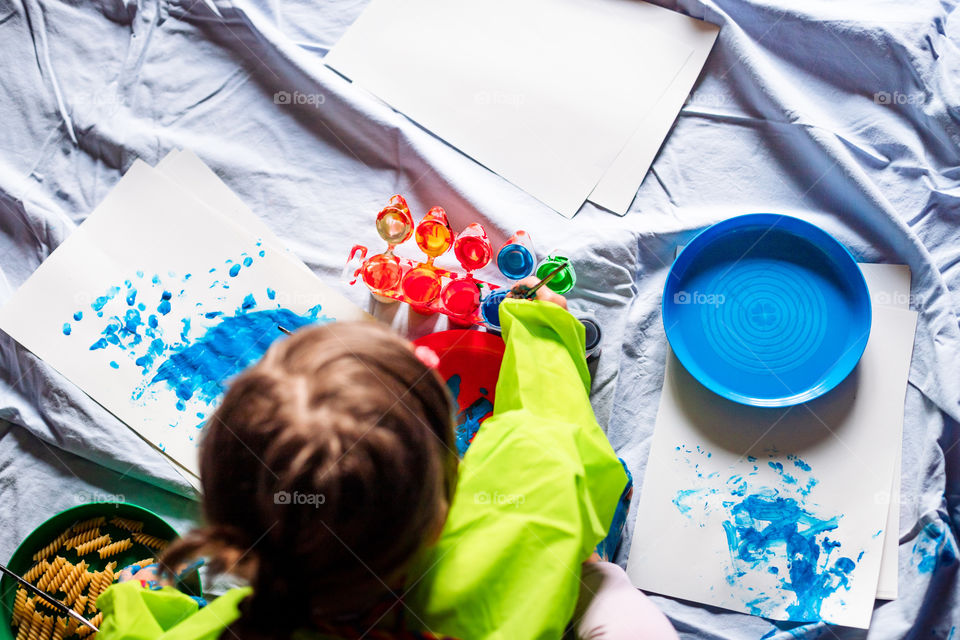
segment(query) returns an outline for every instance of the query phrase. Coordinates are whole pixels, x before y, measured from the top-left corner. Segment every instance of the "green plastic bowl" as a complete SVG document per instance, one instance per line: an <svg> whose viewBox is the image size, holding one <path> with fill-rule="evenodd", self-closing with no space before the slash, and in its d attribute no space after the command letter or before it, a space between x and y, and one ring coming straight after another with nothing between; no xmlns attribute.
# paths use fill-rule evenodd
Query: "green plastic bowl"
<svg viewBox="0 0 960 640"><path fill-rule="evenodd" d="M133 540L129 532L109 523L111 518L118 517L140 521L144 526L142 532L168 541L180 537L175 529L153 512L133 504L114 502L98 502L80 505L63 511L53 516L34 529L20 544L7 564L9 569L21 576L36 564L32 556L51 542L67 528L82 521L105 515L107 521L100 529L105 533L109 533L114 541L130 536L134 546L126 551L104 559L89 555L83 557L90 565L90 570L101 571L112 561L117 561L117 571L142 559L156 556L158 552ZM0 582L0 600L5 617L5 623L0 625L0 640L14 640L16 633L12 624L12 611L18 583L5 574ZM191 595L202 596L199 576L195 573L181 585L181 589ZM80 560L74 549L66 550L62 548L52 554L48 559L61 555L74 564ZM84 612L85 617L91 617Z"/></svg>

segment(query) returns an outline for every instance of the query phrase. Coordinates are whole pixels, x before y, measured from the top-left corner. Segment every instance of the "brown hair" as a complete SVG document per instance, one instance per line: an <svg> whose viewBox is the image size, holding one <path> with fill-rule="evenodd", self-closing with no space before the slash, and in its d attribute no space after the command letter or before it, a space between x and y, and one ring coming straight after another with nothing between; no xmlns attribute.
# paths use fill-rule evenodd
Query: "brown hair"
<svg viewBox="0 0 960 640"><path fill-rule="evenodd" d="M241 606L241 619L230 628L241 637L283 637L312 623L362 614L401 584L414 558L443 523L456 481L456 458L450 397L441 378L417 359L409 343L377 323L338 323L303 330L271 347L262 359L233 381L220 407L207 422L200 450L200 468L206 525L173 544L162 560L170 568L199 555L207 556L211 572L231 572L249 579L254 592Z"/></svg>

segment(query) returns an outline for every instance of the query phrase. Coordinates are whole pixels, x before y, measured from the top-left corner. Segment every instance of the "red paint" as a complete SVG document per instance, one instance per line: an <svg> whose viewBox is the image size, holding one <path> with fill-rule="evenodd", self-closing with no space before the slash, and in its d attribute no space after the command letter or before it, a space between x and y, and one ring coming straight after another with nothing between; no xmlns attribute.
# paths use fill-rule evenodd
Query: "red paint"
<svg viewBox="0 0 960 640"><path fill-rule="evenodd" d="M408 297L411 304L418 305L427 305L438 297L441 287L441 281L439 275L429 266L422 265L411 269L402 279L401 286L403 293Z"/></svg>
<svg viewBox="0 0 960 640"><path fill-rule="evenodd" d="M379 254L370 258L362 267L361 276L364 283L376 293L394 289L400 281L402 270L396 257L384 254Z"/></svg>
<svg viewBox="0 0 960 640"><path fill-rule="evenodd" d="M449 313L458 316L469 316L476 312L480 303L480 289L475 281L469 278L461 280L452 280L444 287L441 293L441 302Z"/></svg>
<svg viewBox="0 0 960 640"><path fill-rule="evenodd" d="M482 226L477 223L471 223L458 236L454 244L454 254L465 270L469 272L482 268L488 264L492 258L492 247Z"/></svg>

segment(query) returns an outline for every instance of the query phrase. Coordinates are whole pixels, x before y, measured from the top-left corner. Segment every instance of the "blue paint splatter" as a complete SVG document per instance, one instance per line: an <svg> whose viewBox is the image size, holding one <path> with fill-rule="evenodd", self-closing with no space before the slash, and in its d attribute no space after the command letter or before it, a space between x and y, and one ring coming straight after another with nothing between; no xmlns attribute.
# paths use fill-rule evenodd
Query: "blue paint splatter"
<svg viewBox="0 0 960 640"><path fill-rule="evenodd" d="M455 435L458 454L463 457L476 435L482 423L493 411L493 404L485 395L481 395L466 408L458 412L455 418ZM447 380L447 385L455 402L457 402L460 394L461 378L459 374L455 374Z"/></svg>
<svg viewBox="0 0 960 640"><path fill-rule="evenodd" d="M109 289L105 295L99 297L91 304L91 308L97 313L98 317L102 317L103 313L102 310L105 305L119 293L121 287L114 286Z"/></svg>
<svg viewBox="0 0 960 640"><path fill-rule="evenodd" d="M786 613L794 620L820 620L823 601L841 588L849 589L849 578L856 565L849 557L838 557L831 565L829 556L840 544L825 537L818 542L818 536L838 527L838 518L821 519L814 516L793 499L759 494L749 495L730 509L731 519L723 523L728 546L737 576L745 575L746 570L766 569L776 557L787 558L790 578L782 581L783 588L794 592L797 600L786 608Z"/></svg>
<svg viewBox="0 0 960 640"><path fill-rule="evenodd" d="M690 489L679 491L676 496L672 501L680 513L689 516L692 507L688 503L691 499L699 497L704 497L708 490L704 489Z"/></svg>
<svg viewBox="0 0 960 640"><path fill-rule="evenodd" d="M185 401L196 398L209 404L220 397L225 380L237 374L262 356L273 341L282 335L274 329L280 325L292 330L320 322L328 322L330 318L318 316L320 309L318 305L307 316L299 315L287 309L247 312L240 312L233 316L223 318L220 323L210 328L191 345L175 349L159 367L156 374L150 381L150 385L164 383L175 392L179 399Z"/></svg>
<svg viewBox="0 0 960 640"><path fill-rule="evenodd" d="M690 465L698 480L694 487L678 491L673 502L679 513L704 527L720 519L732 562L725 579L748 612L765 617L789 616L791 620L820 621L822 604L839 590L849 590L852 573L863 556L863 550L843 550L840 541L828 537L828 532L838 528L839 517L822 518L804 503L817 481L804 469L811 467L795 456L769 452L768 466L776 480L773 485L761 479L764 475L753 456L747 457L745 466L754 470L728 475L725 485L709 481L720 473L709 468L701 469L700 463L706 464L709 452L697 448L697 453L683 445L676 447L678 461ZM792 473L785 473L786 460L793 462ZM705 517L717 511L720 518ZM857 552L856 561L847 556ZM744 581L748 571L753 577Z"/></svg>
<svg viewBox="0 0 960 640"><path fill-rule="evenodd" d="M168 314L171 310L171 305L170 300L172 296L171 292L167 291L163 291L161 295L161 301L157 308L158 313L164 315Z"/></svg>
<svg viewBox="0 0 960 640"><path fill-rule="evenodd" d="M64 323L62 327L62 330L63 334L68 336L71 334L72 330L71 325L68 323Z"/></svg>
<svg viewBox="0 0 960 640"><path fill-rule="evenodd" d="M161 338L154 338L151 342L146 352L135 360L135 364L143 368L142 374L146 375L151 370L156 358L162 355L166 351L167 346ZM135 393L135 399L140 398Z"/></svg>
<svg viewBox="0 0 960 640"><path fill-rule="evenodd" d="M229 271L229 275L232 277L236 277L239 273L241 269L241 265L239 263L232 266Z"/></svg>
<svg viewBox="0 0 960 640"><path fill-rule="evenodd" d="M260 250L258 254L260 257L264 257L265 256L265 252L264 250Z"/></svg>
<svg viewBox="0 0 960 640"><path fill-rule="evenodd" d="M949 527L939 521L933 521L927 523L919 533L912 549L912 553L915 558L919 573L925 574L934 573L939 566L953 564L957 559L957 553L952 538L949 534Z"/></svg>
<svg viewBox="0 0 960 640"><path fill-rule="evenodd" d="M245 267L249 267L253 264L253 259L250 257L245 257L243 261L243 266Z"/></svg>
<svg viewBox="0 0 960 640"><path fill-rule="evenodd" d="M125 295L119 296L122 287L112 287L90 305L100 318L113 307L107 306L116 296L127 303L107 320L99 338L88 348L92 351L116 349L124 351L141 371L144 382L130 393L136 402L155 389L170 389L175 394L176 408L180 411L189 410L202 420L205 414L191 405L191 401L210 404L220 398L225 381L261 357L271 343L282 336L275 328L279 324L294 330L303 326L332 320L321 313L319 304L304 315L283 308L267 311L256 311L257 301L253 294L247 294L233 316L225 317L223 311L205 310L203 302L197 302L180 319L180 332L164 331L169 325L161 326L160 318L172 313L174 293L180 289L164 289L159 275L153 275L152 281L162 293L155 313L147 313L147 294L140 297L131 280L124 280ZM107 361L112 369L120 369L119 358ZM191 274L180 277L171 272L170 277L185 282ZM253 259L244 254L243 264L252 265ZM71 328L69 322L63 324L65 334L70 335ZM267 297L275 299L276 291L267 288ZM84 314L77 310L72 316L78 322ZM181 423L178 419L170 425L174 428ZM199 430L204 423L194 423ZM238 271L242 264L233 264Z"/></svg>

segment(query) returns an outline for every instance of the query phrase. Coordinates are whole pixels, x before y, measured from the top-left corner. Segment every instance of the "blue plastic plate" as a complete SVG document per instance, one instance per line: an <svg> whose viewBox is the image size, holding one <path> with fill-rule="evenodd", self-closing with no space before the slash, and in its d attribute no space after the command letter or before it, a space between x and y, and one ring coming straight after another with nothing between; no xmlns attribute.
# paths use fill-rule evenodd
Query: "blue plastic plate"
<svg viewBox="0 0 960 640"><path fill-rule="evenodd" d="M670 345L680 362L699 382L721 396L743 404L766 407L788 407L817 398L836 386L856 367L868 341L872 317L869 293L859 266L844 246L822 229L797 218L774 214L749 214L722 221L701 232L684 248L671 267L663 293L663 322Z"/></svg>

